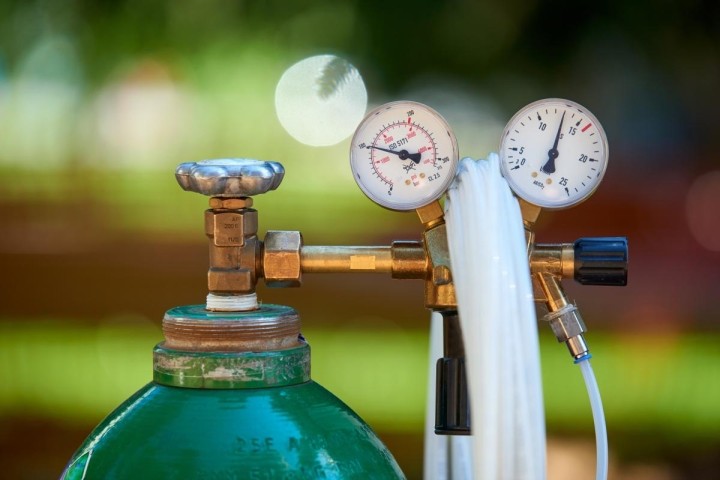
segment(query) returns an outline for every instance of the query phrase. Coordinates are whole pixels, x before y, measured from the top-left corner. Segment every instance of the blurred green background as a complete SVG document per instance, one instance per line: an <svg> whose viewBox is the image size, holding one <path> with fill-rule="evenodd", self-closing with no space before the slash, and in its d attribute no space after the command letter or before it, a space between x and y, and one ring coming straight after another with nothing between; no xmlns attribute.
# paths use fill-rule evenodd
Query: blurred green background
<svg viewBox="0 0 720 480"><path fill-rule="evenodd" d="M583 311L606 410L611 450L611 479L715 479L720 468L720 262L720 137L717 126L720 109L720 6L714 1L523 2L518 0L385 2L340 0L334 1L9 1L0 1L0 392L0 457L4 478L55 479L76 447L102 417L151 378L151 347L160 340L162 312L177 305L204 301L207 250L201 221L206 199L180 191L172 174L177 162L231 156L279 160L288 172L279 190L256 198L262 229L301 229L307 244L385 244L394 239L418 239L420 228L414 215L386 211L368 201L354 184L348 166L349 140L324 148L304 146L285 133L274 112L274 89L284 70L304 57L331 52L355 64L365 80L371 106L398 99L426 102L446 117L458 136L462 156L482 157L497 149L503 126L518 108L543 97L565 97L585 105L602 121L609 138L611 161L605 181L593 198L574 209L542 215L537 234L538 242L571 241L581 236L628 235L631 251L629 286L624 288L566 286ZM313 376L364 416L386 441L411 479L421 477L429 315L422 307L422 284L412 281L342 275L309 277L299 290L259 290L262 301L292 305L300 311L313 352ZM591 414L579 373L541 324L543 373L549 437L549 479L593 479L594 451Z"/></svg>

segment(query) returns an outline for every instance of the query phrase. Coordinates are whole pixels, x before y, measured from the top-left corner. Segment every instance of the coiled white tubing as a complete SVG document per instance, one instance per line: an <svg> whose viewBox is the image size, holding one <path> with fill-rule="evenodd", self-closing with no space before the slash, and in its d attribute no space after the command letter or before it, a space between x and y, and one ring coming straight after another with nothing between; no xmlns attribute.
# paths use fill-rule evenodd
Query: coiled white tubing
<svg viewBox="0 0 720 480"><path fill-rule="evenodd" d="M470 397L472 436L467 440L426 440L426 479L443 480L458 480L470 477L466 473L471 471L475 480L537 480L546 478L545 457L545 426L537 326L522 218L518 204L500 173L498 155L490 154L487 160L462 159L455 181L448 192L445 209L451 264L466 355L466 368ZM463 460L467 465L458 464L457 452L470 450ZM427 468L431 461L453 468ZM441 446L445 445L446 458L442 458ZM446 447L456 441L461 443L454 448ZM454 458L447 458L448 452L455 452ZM463 442L469 442L469 448L463 448ZM431 363L437 360L438 356L431 357Z"/></svg>

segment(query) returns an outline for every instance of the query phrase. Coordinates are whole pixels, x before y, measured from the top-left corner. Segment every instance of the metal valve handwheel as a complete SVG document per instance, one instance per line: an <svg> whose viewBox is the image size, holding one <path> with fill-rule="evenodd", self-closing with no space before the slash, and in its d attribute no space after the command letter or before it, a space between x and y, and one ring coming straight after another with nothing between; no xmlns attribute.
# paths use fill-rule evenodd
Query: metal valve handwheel
<svg viewBox="0 0 720 480"><path fill-rule="evenodd" d="M216 159L182 163L177 167L175 175L178 182L184 190L215 197L249 197L267 192L276 189L280 184L284 175L284 167L278 162L237 158L239 159Z"/></svg>

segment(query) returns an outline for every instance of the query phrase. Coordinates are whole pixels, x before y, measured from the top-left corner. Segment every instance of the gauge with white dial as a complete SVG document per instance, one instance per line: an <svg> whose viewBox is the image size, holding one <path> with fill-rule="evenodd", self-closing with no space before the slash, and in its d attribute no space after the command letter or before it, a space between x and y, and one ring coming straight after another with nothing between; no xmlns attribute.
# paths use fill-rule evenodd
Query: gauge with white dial
<svg viewBox="0 0 720 480"><path fill-rule="evenodd" d="M508 123L503 134L500 148L501 168L503 175L516 195L533 204L550 209L568 208L585 200L594 192L604 176L608 159L608 146L605 133L600 123L586 108L572 101L561 99L545 99L533 103L520 110Z"/></svg>
<svg viewBox="0 0 720 480"><path fill-rule="evenodd" d="M415 102L401 101L388 103L373 110L363 120L353 136L350 154L351 169L358 185L369 198L383 207L395 210L412 210L426 205L438 199L446 191L456 172L458 157L457 140L442 116L428 106Z"/></svg>

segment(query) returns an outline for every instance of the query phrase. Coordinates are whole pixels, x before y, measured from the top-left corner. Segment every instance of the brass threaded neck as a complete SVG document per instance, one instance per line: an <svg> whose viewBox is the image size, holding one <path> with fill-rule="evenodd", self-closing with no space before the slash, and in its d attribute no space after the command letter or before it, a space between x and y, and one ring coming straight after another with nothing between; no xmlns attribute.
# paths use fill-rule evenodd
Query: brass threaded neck
<svg viewBox="0 0 720 480"><path fill-rule="evenodd" d="M261 306L256 310L244 312L213 312L206 310L203 305L198 305L179 307L169 310L165 315L162 326L165 339L164 348L187 351L206 352L255 352L281 350L299 346L300 321L296 311L290 307L266 304Z"/></svg>

